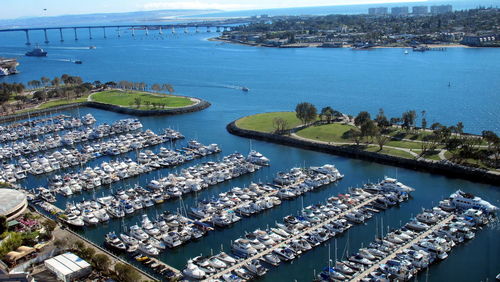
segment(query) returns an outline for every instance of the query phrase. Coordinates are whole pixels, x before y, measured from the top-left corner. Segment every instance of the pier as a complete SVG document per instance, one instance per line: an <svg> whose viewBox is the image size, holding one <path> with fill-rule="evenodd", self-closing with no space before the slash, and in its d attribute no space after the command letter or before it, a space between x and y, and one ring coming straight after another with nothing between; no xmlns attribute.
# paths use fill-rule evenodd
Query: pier
<svg viewBox="0 0 500 282"><path fill-rule="evenodd" d="M396 255L402 251L402 250L407 249L438 229L453 219L455 215L450 215L437 223L428 230L422 233L412 240L393 251L390 255L376 263L349 281L357 282L364 278L372 272L378 269L381 264L385 264L388 261L396 257Z"/></svg>
<svg viewBox="0 0 500 282"><path fill-rule="evenodd" d="M219 278L223 275L231 272L239 268L244 266L249 263L253 260L258 259L272 252L284 244L290 243L294 240L299 238L310 232L320 228L327 224L340 218L353 211L369 204L379 198L378 196L373 197L373 198L366 200L359 204L348 209L329 219L309 228L307 228L295 235L294 235L283 241L278 243L272 247L261 252L253 256L247 258L226 269L223 270L205 279L204 281L212 281Z"/></svg>

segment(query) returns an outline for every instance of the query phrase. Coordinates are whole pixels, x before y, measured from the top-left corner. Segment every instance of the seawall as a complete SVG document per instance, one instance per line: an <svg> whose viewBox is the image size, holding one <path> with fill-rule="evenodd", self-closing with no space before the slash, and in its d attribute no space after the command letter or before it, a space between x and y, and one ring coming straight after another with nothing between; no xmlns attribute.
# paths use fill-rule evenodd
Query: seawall
<svg viewBox="0 0 500 282"><path fill-rule="evenodd" d="M137 116L150 116L173 115L181 114L199 111L207 108L212 105L204 100L197 98L191 98L198 100L195 104L185 107L161 110L141 110L123 107L107 104L97 102L89 101L58 106L29 112L4 116L0 116L0 123L14 121L47 114L79 107L89 107L126 114Z"/></svg>
<svg viewBox="0 0 500 282"><path fill-rule="evenodd" d="M225 126L229 133L239 136L285 145L327 153L347 157L371 161L383 164L387 164L415 170L424 171L468 180L478 182L499 186L500 182L500 175L489 172L485 170L467 167L448 162L436 162L423 160L411 159L381 154L374 152L360 150L352 146L340 146L316 143L304 140L300 140L289 136L253 131L240 128L236 126L236 120Z"/></svg>

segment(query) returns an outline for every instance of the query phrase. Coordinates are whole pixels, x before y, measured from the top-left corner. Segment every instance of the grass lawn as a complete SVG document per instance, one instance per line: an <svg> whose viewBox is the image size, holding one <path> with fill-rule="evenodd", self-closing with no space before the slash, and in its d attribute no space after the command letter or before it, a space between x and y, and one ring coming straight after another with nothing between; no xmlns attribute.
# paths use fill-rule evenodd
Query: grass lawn
<svg viewBox="0 0 500 282"><path fill-rule="evenodd" d="M383 150L381 151L379 151L379 147L377 146L370 146L365 149L366 151L375 152L388 155L406 158L413 159L414 157L410 153L403 151L395 149L389 148L383 148Z"/></svg>
<svg viewBox="0 0 500 282"><path fill-rule="evenodd" d="M439 151L435 151L437 152L427 153L423 156L423 157L427 159L434 160L438 161L442 159L439 156Z"/></svg>
<svg viewBox="0 0 500 282"><path fill-rule="evenodd" d="M328 142L352 142L352 140L342 138L343 134L352 128L354 128L353 126L339 123L334 123L330 124L316 126L312 126L302 130L298 131L296 134L302 137L310 139L323 141Z"/></svg>
<svg viewBox="0 0 500 282"><path fill-rule="evenodd" d="M87 99L88 95L85 95L80 98L68 100L64 99L57 100L44 103L40 104L37 108L24 109L24 110L18 111L15 113L22 113L34 111L42 109L45 109L58 106L70 104L83 102L87 101Z"/></svg>
<svg viewBox="0 0 500 282"><path fill-rule="evenodd" d="M165 104L167 105L167 108L174 108L188 106L195 103L188 98L169 95L157 95L150 93L146 92L134 91L127 91L109 90L95 93L91 96L92 101L126 107L133 108L137 108L134 102L135 98L141 98L141 104L139 109L151 109L154 107L145 105L145 102Z"/></svg>
<svg viewBox="0 0 500 282"><path fill-rule="evenodd" d="M404 148L411 149L421 149L421 144L417 142L405 141L392 140L386 143L387 147L388 146Z"/></svg>
<svg viewBox="0 0 500 282"><path fill-rule="evenodd" d="M265 113L244 117L236 121L237 126L243 129L252 130L262 132L272 132L276 130L273 126L273 120L278 117L283 119L288 122L288 127L291 128L295 127L301 124L301 122L296 116L295 112L274 112L270 113Z"/></svg>

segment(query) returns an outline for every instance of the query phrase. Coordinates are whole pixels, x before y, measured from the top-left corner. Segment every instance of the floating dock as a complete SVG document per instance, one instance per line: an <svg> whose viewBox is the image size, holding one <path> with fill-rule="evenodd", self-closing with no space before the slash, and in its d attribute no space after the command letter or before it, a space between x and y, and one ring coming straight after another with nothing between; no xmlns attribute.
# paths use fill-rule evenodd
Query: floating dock
<svg viewBox="0 0 500 282"><path fill-rule="evenodd" d="M417 243L424 238L450 221L455 217L455 215L451 215L435 224L432 228L420 234L409 242L401 246L395 250L388 256L382 260L374 264L369 268L364 271L349 281L357 282L360 281L367 276L372 272L378 269L381 264L385 264L388 261L396 257L397 254L404 250L409 248L413 245Z"/></svg>
<svg viewBox="0 0 500 282"><path fill-rule="evenodd" d="M376 196L372 198L352 207L345 211L329 219L309 228L305 229L301 232L295 235L294 235L283 241L278 243L274 246L246 259L239 262L234 265L215 274L205 279L204 281L212 281L221 277L225 274L232 272L232 271L244 266L249 263L253 260L258 259L272 252L276 249L285 244L289 243L298 238L310 232L320 228L327 224L340 218L353 211L369 204L380 197Z"/></svg>

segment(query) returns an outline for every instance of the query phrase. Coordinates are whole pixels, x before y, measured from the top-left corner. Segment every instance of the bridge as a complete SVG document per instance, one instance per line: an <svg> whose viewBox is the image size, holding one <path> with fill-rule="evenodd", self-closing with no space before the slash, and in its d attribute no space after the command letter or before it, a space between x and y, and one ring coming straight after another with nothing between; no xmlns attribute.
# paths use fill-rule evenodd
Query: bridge
<svg viewBox="0 0 500 282"><path fill-rule="evenodd" d="M138 30L143 31L145 36L149 35L149 31L154 31L161 35L166 32L176 33L176 30L182 30L186 33L188 33L190 28L195 30L196 34L204 30L211 33L214 28L216 33L230 30L231 25L224 21L215 21L213 22L204 22L180 24L140 24L106 25L84 26L44 27L22 28L14 28L0 29L0 32L25 32L26 38L26 45L31 45L29 33L33 31L44 31L45 43L49 43L49 38L47 32L49 30L59 30L59 41L64 43L63 30L74 30L74 40L78 42L77 30L83 29L88 30L88 38L93 40L92 31L98 29L103 29L103 38L107 38L106 30L113 29L116 33L117 37L121 37L121 30L131 30L131 34L134 38Z"/></svg>

